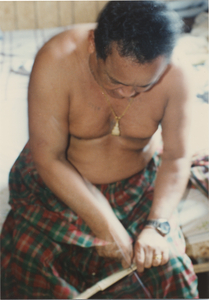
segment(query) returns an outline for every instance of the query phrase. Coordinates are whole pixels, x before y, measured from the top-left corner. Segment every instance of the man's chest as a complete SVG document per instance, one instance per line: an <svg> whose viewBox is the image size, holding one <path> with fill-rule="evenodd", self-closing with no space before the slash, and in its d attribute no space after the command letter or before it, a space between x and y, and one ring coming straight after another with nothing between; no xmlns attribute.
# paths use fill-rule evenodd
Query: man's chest
<svg viewBox="0 0 209 300"><path fill-rule="evenodd" d="M163 115L166 100L162 93L156 90L156 93L142 93L130 103L125 99L106 99L103 94L96 91L85 89L78 89L74 94L70 101L69 118L69 133L77 137L88 139L98 138L110 134L117 122L120 135L128 138L141 139L146 139L151 137L157 129Z"/></svg>

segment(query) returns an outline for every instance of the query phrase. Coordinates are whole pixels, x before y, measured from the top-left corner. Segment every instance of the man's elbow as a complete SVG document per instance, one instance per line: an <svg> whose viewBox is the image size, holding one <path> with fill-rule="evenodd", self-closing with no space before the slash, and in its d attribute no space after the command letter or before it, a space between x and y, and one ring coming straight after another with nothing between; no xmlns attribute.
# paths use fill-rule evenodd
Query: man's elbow
<svg viewBox="0 0 209 300"><path fill-rule="evenodd" d="M171 167L175 172L179 173L181 177L189 177L190 173L191 161L191 155L188 153L178 154L180 153L168 153L164 152L162 156L162 164L170 165L170 169Z"/></svg>

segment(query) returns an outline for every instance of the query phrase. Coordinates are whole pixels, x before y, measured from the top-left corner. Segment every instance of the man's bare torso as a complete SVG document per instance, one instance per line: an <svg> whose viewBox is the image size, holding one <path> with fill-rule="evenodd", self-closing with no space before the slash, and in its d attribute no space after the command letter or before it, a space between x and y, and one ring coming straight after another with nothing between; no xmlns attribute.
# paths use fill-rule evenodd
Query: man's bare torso
<svg viewBox="0 0 209 300"><path fill-rule="evenodd" d="M144 168L150 160L159 145L159 139L160 135L158 127L162 119L167 100L167 75L170 71L166 72L156 84L149 90L136 96L126 114L121 118L120 123L121 136L112 136L111 131L115 123L115 119L98 83L95 80L89 68L88 54L87 50L88 44L88 36L89 28L81 27L64 33L55 37L47 43L43 50L44 52L53 47L55 55L55 59L60 59L59 68L59 74L62 84L61 88L65 90L68 95L69 105L69 140L67 152L67 158L82 175L93 183L97 184L114 182L131 176ZM108 95L112 106L117 115L120 116L126 108L128 103L127 99L120 99L114 98ZM62 55L62 59L58 58Z"/></svg>
<svg viewBox="0 0 209 300"><path fill-rule="evenodd" d="M75 98L71 98L70 107L69 125L70 143L68 150L68 159L80 172L85 177L93 183L107 183L112 182L129 177L138 172L145 167L150 160L156 150L158 140L159 143L159 132L152 136L157 131L159 122L163 114L163 109L160 111L158 104L161 100L152 93L152 98L144 94L137 97L125 115L121 118L120 123L121 136L111 136L111 130L114 125L115 121L114 117L104 97L99 90L88 92L88 84L80 89L79 85L80 83L79 79L76 88ZM125 102L114 98L114 107L120 116L127 104L127 99Z"/></svg>

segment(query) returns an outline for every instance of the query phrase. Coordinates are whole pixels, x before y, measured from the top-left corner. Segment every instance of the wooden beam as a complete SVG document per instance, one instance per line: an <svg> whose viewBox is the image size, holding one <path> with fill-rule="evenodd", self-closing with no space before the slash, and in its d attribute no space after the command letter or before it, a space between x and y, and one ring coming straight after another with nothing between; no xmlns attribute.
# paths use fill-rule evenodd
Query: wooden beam
<svg viewBox="0 0 209 300"><path fill-rule="evenodd" d="M15 5L14 1L0 1L0 28L2 31L9 30L13 30L17 29L16 25L15 16Z"/></svg>
<svg viewBox="0 0 209 300"><path fill-rule="evenodd" d="M35 11L34 2L32 1L18 1L16 2L17 16L17 29L34 29L36 28L35 17Z"/></svg>
<svg viewBox="0 0 209 300"><path fill-rule="evenodd" d="M74 21L76 24L79 23L92 23L96 21L97 15L97 6L96 2L98 1L74 1L73 5L74 7Z"/></svg>

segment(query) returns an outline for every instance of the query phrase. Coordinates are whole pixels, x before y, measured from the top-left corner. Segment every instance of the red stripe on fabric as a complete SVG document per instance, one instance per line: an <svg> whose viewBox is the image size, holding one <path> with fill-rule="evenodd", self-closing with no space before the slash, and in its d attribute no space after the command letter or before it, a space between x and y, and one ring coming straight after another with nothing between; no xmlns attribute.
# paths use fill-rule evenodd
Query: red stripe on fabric
<svg viewBox="0 0 209 300"><path fill-rule="evenodd" d="M33 245L34 240L35 239L31 237L24 233L24 234L21 235L19 239L19 240L16 245L16 249L18 249L22 252L27 253L31 245L32 243Z"/></svg>
<svg viewBox="0 0 209 300"><path fill-rule="evenodd" d="M11 264L11 269L12 269L14 273L16 278L21 281L23 278L22 279L23 275L23 269L18 265L14 262Z"/></svg>
<svg viewBox="0 0 209 300"><path fill-rule="evenodd" d="M56 223L60 216L57 214L53 213L49 213L49 211L45 210L43 214L43 217L47 219L49 219L50 216L50 221L54 222L55 223Z"/></svg>
<svg viewBox="0 0 209 300"><path fill-rule="evenodd" d="M45 278L43 276L39 275L35 275L34 278L33 287L35 287L45 289L47 288L47 282Z"/></svg>
<svg viewBox="0 0 209 300"><path fill-rule="evenodd" d="M66 287L63 287L59 285L55 285L54 290L54 296L58 299L67 299L68 297L71 293L70 289Z"/></svg>
<svg viewBox="0 0 209 300"><path fill-rule="evenodd" d="M42 256L44 259L44 261L46 257L47 258L53 257L53 253L50 249L46 249L43 253Z"/></svg>

